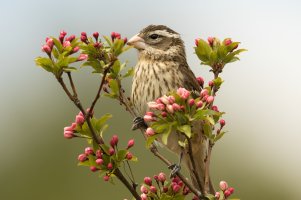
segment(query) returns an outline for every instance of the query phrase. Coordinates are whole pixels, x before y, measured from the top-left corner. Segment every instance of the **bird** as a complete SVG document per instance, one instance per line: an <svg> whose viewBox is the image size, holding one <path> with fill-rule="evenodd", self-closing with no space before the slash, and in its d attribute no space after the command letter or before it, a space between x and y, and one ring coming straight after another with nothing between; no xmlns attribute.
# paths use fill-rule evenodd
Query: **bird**
<svg viewBox="0 0 301 200"><path fill-rule="evenodd" d="M194 74L187 63L184 43L179 33L164 25L149 25L143 29L137 34L128 40L128 45L132 46L138 50L138 61L135 67L132 85L131 101L134 109L138 116L143 116L148 110L147 103L176 90L181 87L191 91L200 91L200 86ZM192 140L192 152L198 171L198 176L204 186L204 172L207 143L205 138L201 133L202 129L200 124L195 124L193 127L193 131L198 133ZM178 144L178 140L182 137L180 133L172 133L169 137L166 146L169 150L178 155L182 155L184 163L188 169L192 182L195 187L200 189L192 169L192 164L187 151L186 151Z"/></svg>

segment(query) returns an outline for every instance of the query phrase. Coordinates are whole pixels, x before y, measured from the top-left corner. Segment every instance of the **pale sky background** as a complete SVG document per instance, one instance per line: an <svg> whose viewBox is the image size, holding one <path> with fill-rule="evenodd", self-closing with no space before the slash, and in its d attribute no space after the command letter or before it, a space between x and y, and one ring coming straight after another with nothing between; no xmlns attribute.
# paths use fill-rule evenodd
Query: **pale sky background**
<svg viewBox="0 0 301 200"><path fill-rule="evenodd" d="M0 199L44 200L115 199L130 198L128 192L121 186L111 186L100 179L85 168L76 166L76 158L85 146L85 142L77 140L66 141L62 135L63 127L69 124L78 112L69 101L51 75L36 67L33 60L37 56L43 54L39 51L47 35L57 35L63 29L69 33L79 35L83 30L91 34L96 31L107 35L114 30L125 36L130 37L149 24L165 24L181 34L186 45L188 62L197 76L202 75L207 81L211 78L207 67L200 66L197 58L193 53L194 39L198 37L204 38L215 36L220 38L229 37L242 42L241 46L249 51L241 54L241 61L227 66L222 76L225 82L217 101L220 108L227 113L225 117L229 133L214 149L211 173L216 184L221 180L227 180L236 189L235 196L245 200L301 200L300 182L301 178L301 133L300 129L301 97L301 66L300 62L301 28L301 1L293 0L279 1L275 0L255 1L234 0L206 1L155 0L149 1L136 0L120 1L32 1L1 1L0 12L0 56L1 60L0 84L1 98L0 109L2 114L0 118ZM131 120L128 114L120 110L116 103L105 100L97 106L98 116L112 111L115 117L112 121L110 134L119 133L124 139L134 137L142 143L134 150L135 154L141 157L140 162L134 167L137 171L137 181L141 183L144 174L150 176L163 170L167 172L166 168L144 149L141 138L137 133L132 133L129 129ZM87 105L93 97L98 84L97 77L89 74L90 70L84 70L76 76L83 102ZM136 63L136 52L132 50L123 57L130 61L130 66Z"/></svg>

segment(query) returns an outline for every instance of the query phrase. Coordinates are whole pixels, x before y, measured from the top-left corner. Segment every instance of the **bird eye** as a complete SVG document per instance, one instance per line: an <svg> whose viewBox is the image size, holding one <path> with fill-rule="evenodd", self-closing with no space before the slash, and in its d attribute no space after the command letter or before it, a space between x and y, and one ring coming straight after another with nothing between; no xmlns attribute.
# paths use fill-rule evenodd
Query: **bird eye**
<svg viewBox="0 0 301 200"><path fill-rule="evenodd" d="M153 34L148 37L152 39L156 39L160 36L157 34Z"/></svg>

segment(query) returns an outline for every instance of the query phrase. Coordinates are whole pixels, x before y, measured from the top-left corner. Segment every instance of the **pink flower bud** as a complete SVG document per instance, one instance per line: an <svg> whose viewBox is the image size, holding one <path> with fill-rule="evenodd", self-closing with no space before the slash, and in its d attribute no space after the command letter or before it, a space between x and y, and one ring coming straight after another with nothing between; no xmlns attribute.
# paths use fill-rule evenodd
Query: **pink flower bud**
<svg viewBox="0 0 301 200"><path fill-rule="evenodd" d="M214 41L214 37L208 37L207 41L208 41L209 44L212 48Z"/></svg>
<svg viewBox="0 0 301 200"><path fill-rule="evenodd" d="M153 193L157 193L157 188L154 186L150 186L150 191Z"/></svg>
<svg viewBox="0 0 301 200"><path fill-rule="evenodd" d="M80 54L78 58L77 57L77 61L82 61L87 59L88 57L88 55L86 54Z"/></svg>
<svg viewBox="0 0 301 200"><path fill-rule="evenodd" d="M146 122L150 122L155 120L154 119L153 117L149 115L145 115L144 117L144 121Z"/></svg>
<svg viewBox="0 0 301 200"><path fill-rule="evenodd" d="M141 196L141 200L147 200L147 195L143 193L144 194L141 194L140 198Z"/></svg>
<svg viewBox="0 0 301 200"><path fill-rule="evenodd" d="M195 45L198 46L199 44L199 40L201 39L198 38L196 39L195 40Z"/></svg>
<svg viewBox="0 0 301 200"><path fill-rule="evenodd" d="M193 99L189 99L188 104L191 106L195 105L195 100Z"/></svg>
<svg viewBox="0 0 301 200"><path fill-rule="evenodd" d="M82 37L83 36L87 36L86 32L81 32Z"/></svg>
<svg viewBox="0 0 301 200"><path fill-rule="evenodd" d="M158 179L159 181L163 183L166 181L166 176L162 171L160 174L159 172Z"/></svg>
<svg viewBox="0 0 301 200"><path fill-rule="evenodd" d="M174 177L172 180L172 182L177 183L179 183L180 180L179 177Z"/></svg>
<svg viewBox="0 0 301 200"><path fill-rule="evenodd" d="M187 99L190 95L190 92L184 88L180 88L177 90L177 94L183 99Z"/></svg>
<svg viewBox="0 0 301 200"><path fill-rule="evenodd" d="M227 190L223 192L225 193L224 194L225 198L229 197L231 194L232 193L228 190Z"/></svg>
<svg viewBox="0 0 301 200"><path fill-rule="evenodd" d="M60 35L66 36L67 34L63 29L60 33Z"/></svg>
<svg viewBox="0 0 301 200"><path fill-rule="evenodd" d="M203 89L200 94L202 95L200 96L205 96L209 94L207 93L209 93L207 89Z"/></svg>
<svg viewBox="0 0 301 200"><path fill-rule="evenodd" d="M42 51L48 54L52 53L51 52L51 49L47 44L42 46Z"/></svg>
<svg viewBox="0 0 301 200"><path fill-rule="evenodd" d="M165 112L163 112L161 113L162 117L167 117L167 113Z"/></svg>
<svg viewBox="0 0 301 200"><path fill-rule="evenodd" d="M154 175L153 179L154 178L157 182L158 180L158 175Z"/></svg>
<svg viewBox="0 0 301 200"><path fill-rule="evenodd" d="M64 131L64 136L66 139L70 139L74 137L73 131Z"/></svg>
<svg viewBox="0 0 301 200"><path fill-rule="evenodd" d="M165 95L163 97L159 98L161 102L165 104L166 105L170 104L168 97Z"/></svg>
<svg viewBox="0 0 301 200"><path fill-rule="evenodd" d="M155 134L154 130L150 127L149 126L146 130L145 134L147 134L145 135L149 137L154 135Z"/></svg>
<svg viewBox="0 0 301 200"><path fill-rule="evenodd" d="M221 119L219 122L221 127L225 126L226 123L224 119Z"/></svg>
<svg viewBox="0 0 301 200"><path fill-rule="evenodd" d="M218 192L215 193L215 198L218 199L220 198L220 193Z"/></svg>
<svg viewBox="0 0 301 200"><path fill-rule="evenodd" d="M224 42L225 45L227 46L231 44L232 42L232 40L230 39L226 39Z"/></svg>
<svg viewBox="0 0 301 200"><path fill-rule="evenodd" d="M62 44L64 40L64 38L66 36L63 35L59 35L59 39Z"/></svg>
<svg viewBox="0 0 301 200"><path fill-rule="evenodd" d="M227 190L232 194L234 193L234 188L233 187L229 187Z"/></svg>
<svg viewBox="0 0 301 200"><path fill-rule="evenodd" d="M174 184L172 187L173 192L176 193L181 189L181 186L177 184Z"/></svg>
<svg viewBox="0 0 301 200"><path fill-rule="evenodd" d="M110 147L109 152L110 157L111 156L115 154L115 152L114 148Z"/></svg>
<svg viewBox="0 0 301 200"><path fill-rule="evenodd" d="M213 81L209 81L208 84L211 88L212 87L214 86L214 82Z"/></svg>
<svg viewBox="0 0 301 200"><path fill-rule="evenodd" d="M90 166L90 170L93 172L96 172L98 169L94 166Z"/></svg>
<svg viewBox="0 0 301 200"><path fill-rule="evenodd" d="M170 104L176 103L175 102L175 97L173 96L168 96L167 98Z"/></svg>
<svg viewBox="0 0 301 200"><path fill-rule="evenodd" d="M147 185L151 186L152 185L152 181L150 177L145 177L144 179L144 183Z"/></svg>
<svg viewBox="0 0 301 200"><path fill-rule="evenodd" d="M154 112L148 112L150 111L146 112L146 115L153 116L151 117L155 116Z"/></svg>
<svg viewBox="0 0 301 200"><path fill-rule="evenodd" d="M80 48L77 46L73 48L72 52L74 53L78 52Z"/></svg>
<svg viewBox="0 0 301 200"><path fill-rule="evenodd" d="M172 114L173 112L174 114L174 110L172 105L167 105L166 108L167 112Z"/></svg>
<svg viewBox="0 0 301 200"><path fill-rule="evenodd" d="M200 86L203 87L204 83L204 79L202 77L198 77L196 78Z"/></svg>
<svg viewBox="0 0 301 200"><path fill-rule="evenodd" d="M84 123L85 122L85 118L84 117L80 115L76 115L76 119L75 120L76 124L79 124L80 125Z"/></svg>
<svg viewBox="0 0 301 200"><path fill-rule="evenodd" d="M165 105L163 104L158 104L157 107L158 110L163 111L165 110Z"/></svg>
<svg viewBox="0 0 301 200"><path fill-rule="evenodd" d="M147 103L149 108L152 109L157 109L158 105L158 103L156 102L149 102Z"/></svg>
<svg viewBox="0 0 301 200"><path fill-rule="evenodd" d="M113 164L112 163L108 163L107 168L108 170L112 170L113 168Z"/></svg>
<svg viewBox="0 0 301 200"><path fill-rule="evenodd" d="M113 41L116 37L116 34L117 33L113 32L111 34L111 38Z"/></svg>
<svg viewBox="0 0 301 200"><path fill-rule="evenodd" d="M93 38L94 37L96 41L98 41L99 33L98 32L94 32L93 34Z"/></svg>
<svg viewBox="0 0 301 200"><path fill-rule="evenodd" d="M94 153L93 149L90 147L86 147L85 149L85 153L88 157L88 155L93 155Z"/></svg>
<svg viewBox="0 0 301 200"><path fill-rule="evenodd" d="M78 160L81 162L82 162L86 161L88 159L86 155L85 154L81 154L78 156Z"/></svg>
<svg viewBox="0 0 301 200"><path fill-rule="evenodd" d="M134 139L131 139L128 141L127 148L128 149L134 146L135 142L134 143Z"/></svg>
<svg viewBox="0 0 301 200"><path fill-rule="evenodd" d="M123 40L124 42L124 44L126 44L128 40L126 36Z"/></svg>
<svg viewBox="0 0 301 200"><path fill-rule="evenodd" d="M212 110L217 111L215 112L219 112L219 110L217 106L212 106Z"/></svg>
<svg viewBox="0 0 301 200"><path fill-rule="evenodd" d="M77 37L74 35L70 35L72 36L69 36L66 40L71 42Z"/></svg>
<svg viewBox="0 0 301 200"><path fill-rule="evenodd" d="M117 39L121 39L121 37L120 33L116 33L115 31L115 38Z"/></svg>
<svg viewBox="0 0 301 200"><path fill-rule="evenodd" d="M87 36L83 35L82 34L80 38L82 42L87 43Z"/></svg>
<svg viewBox="0 0 301 200"><path fill-rule="evenodd" d="M128 152L126 155L126 159L129 160L131 160L133 157L132 153Z"/></svg>
<svg viewBox="0 0 301 200"><path fill-rule="evenodd" d="M143 185L140 187L140 191L145 194L149 193L148 192L148 189Z"/></svg>
<svg viewBox="0 0 301 200"><path fill-rule="evenodd" d="M168 187L164 186L163 189L164 194L165 193L168 192Z"/></svg>
<svg viewBox="0 0 301 200"><path fill-rule="evenodd" d="M199 108L201 108L203 106L203 102L201 101L200 101L196 103L196 107Z"/></svg>
<svg viewBox="0 0 301 200"><path fill-rule="evenodd" d="M191 200L198 200L200 199L196 196L193 196L193 199Z"/></svg>
<svg viewBox="0 0 301 200"><path fill-rule="evenodd" d="M54 44L54 42L52 38L48 38L46 42L47 44L50 48L51 50L53 48Z"/></svg>
<svg viewBox="0 0 301 200"><path fill-rule="evenodd" d="M95 154L96 154L96 157L101 159L102 158L102 154L101 150L97 150Z"/></svg>
<svg viewBox="0 0 301 200"><path fill-rule="evenodd" d="M102 165L103 163L103 159L99 159L101 158L95 160L95 161L97 165Z"/></svg>
<svg viewBox="0 0 301 200"><path fill-rule="evenodd" d="M179 106L177 103L173 103L172 106L173 110L174 110L176 111L181 110L180 104Z"/></svg>
<svg viewBox="0 0 301 200"><path fill-rule="evenodd" d="M117 135L113 135L111 139L110 144L112 147L116 146L118 143L118 136Z"/></svg>
<svg viewBox="0 0 301 200"><path fill-rule="evenodd" d="M103 177L103 180L107 182L107 180L108 182L110 177L106 175Z"/></svg>
<svg viewBox="0 0 301 200"><path fill-rule="evenodd" d="M71 46L71 45L70 41L66 41L63 43L63 47L66 47L64 48Z"/></svg>
<svg viewBox="0 0 301 200"><path fill-rule="evenodd" d="M226 181L220 181L219 186L222 191L225 191L228 187L228 185Z"/></svg>
<svg viewBox="0 0 301 200"><path fill-rule="evenodd" d="M188 195L190 192L189 188L185 186L183 189L183 195Z"/></svg>
<svg viewBox="0 0 301 200"><path fill-rule="evenodd" d="M212 96L208 96L206 100L208 104L209 103L212 103L214 101L214 97Z"/></svg>

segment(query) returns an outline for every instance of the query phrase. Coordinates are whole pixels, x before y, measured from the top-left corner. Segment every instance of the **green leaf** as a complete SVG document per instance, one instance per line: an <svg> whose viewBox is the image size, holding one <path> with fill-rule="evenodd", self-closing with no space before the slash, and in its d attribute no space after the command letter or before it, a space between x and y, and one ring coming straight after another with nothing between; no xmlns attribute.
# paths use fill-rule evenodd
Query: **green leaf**
<svg viewBox="0 0 301 200"><path fill-rule="evenodd" d="M112 47L112 43L110 38L106 36L103 36L106 41L110 47L111 45Z"/></svg>
<svg viewBox="0 0 301 200"><path fill-rule="evenodd" d="M146 146L146 148L150 148L151 144L153 144L153 143L156 139L158 135L152 135L154 136L147 137Z"/></svg>
<svg viewBox="0 0 301 200"><path fill-rule="evenodd" d="M95 125L95 129L98 131L100 131L103 126L104 126L108 119L112 118L112 114L108 113L107 113L100 118L98 120L96 119Z"/></svg>
<svg viewBox="0 0 301 200"><path fill-rule="evenodd" d="M117 154L117 161L119 161L119 162L125 159L125 157L128 152L127 150L119 150Z"/></svg>
<svg viewBox="0 0 301 200"><path fill-rule="evenodd" d="M77 61L77 57L68 57L68 61L69 65L71 63L73 63Z"/></svg>
<svg viewBox="0 0 301 200"><path fill-rule="evenodd" d="M191 138L192 135L191 130L191 126L189 125L184 125L182 126L178 126L177 129L178 130L183 133L189 138Z"/></svg>
<svg viewBox="0 0 301 200"><path fill-rule="evenodd" d="M108 155L109 155L109 147L107 145L103 144L100 145L103 151Z"/></svg>
<svg viewBox="0 0 301 200"><path fill-rule="evenodd" d="M44 69L49 72L53 72L53 64L50 58L41 57L37 57L35 60L36 65L37 65L43 68Z"/></svg>
<svg viewBox="0 0 301 200"><path fill-rule="evenodd" d="M212 139L212 127L207 123L206 122L203 126L203 128L205 136L208 136L206 137L210 139L211 137Z"/></svg>
<svg viewBox="0 0 301 200"><path fill-rule="evenodd" d="M109 85L113 93L113 94L118 95L119 93L119 86L117 80L113 79L111 79L109 83Z"/></svg>
<svg viewBox="0 0 301 200"><path fill-rule="evenodd" d="M212 51L212 50L209 44L205 41L201 39L200 38L198 45L195 49L195 51L200 60L204 62L208 61L210 59L210 55Z"/></svg>
<svg viewBox="0 0 301 200"><path fill-rule="evenodd" d="M214 111L210 109L202 110L204 109L198 109L194 115L193 117L194 121L196 119L205 119L207 115L220 116L222 115L222 113Z"/></svg>
<svg viewBox="0 0 301 200"><path fill-rule="evenodd" d="M219 77L213 80L214 84L214 86L216 86L218 88L221 86L224 81Z"/></svg>
<svg viewBox="0 0 301 200"><path fill-rule="evenodd" d="M120 61L118 60L116 60L113 65L112 67L112 71L115 76L113 77L117 77L120 71L121 66L120 65Z"/></svg>
<svg viewBox="0 0 301 200"><path fill-rule="evenodd" d="M215 136L214 141L215 142L219 140L223 137L226 132L222 131L224 132L221 132L217 135Z"/></svg>
<svg viewBox="0 0 301 200"><path fill-rule="evenodd" d="M130 68L123 76L125 78L131 76L135 75L134 74L134 68Z"/></svg>
<svg viewBox="0 0 301 200"><path fill-rule="evenodd" d="M63 47L60 41L55 38L56 37L51 37L53 40L55 46L58 50L59 53L62 53L63 51Z"/></svg>
<svg viewBox="0 0 301 200"><path fill-rule="evenodd" d="M169 125L167 130L163 133L162 138L162 140L163 144L167 145L169 134L170 136L171 130L171 126Z"/></svg>
<svg viewBox="0 0 301 200"><path fill-rule="evenodd" d="M58 60L59 54L59 53L57 49L58 48L53 48L52 51L52 53L56 60L57 58Z"/></svg>
<svg viewBox="0 0 301 200"><path fill-rule="evenodd" d="M220 60L223 60L226 55L227 55L228 51L226 46L224 45L222 45L218 47L217 50L217 55Z"/></svg>

